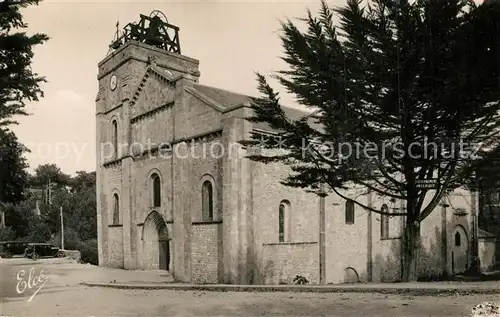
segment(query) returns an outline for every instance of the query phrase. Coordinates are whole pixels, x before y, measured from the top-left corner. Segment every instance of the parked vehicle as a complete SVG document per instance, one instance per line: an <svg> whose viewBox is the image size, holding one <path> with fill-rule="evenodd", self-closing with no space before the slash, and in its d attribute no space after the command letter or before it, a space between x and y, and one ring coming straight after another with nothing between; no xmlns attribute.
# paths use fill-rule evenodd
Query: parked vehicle
<svg viewBox="0 0 500 317"><path fill-rule="evenodd" d="M25 257L30 258L35 260L41 257L63 257L65 256L64 251L60 250L59 248L46 243L30 243L26 244Z"/></svg>
<svg viewBox="0 0 500 317"><path fill-rule="evenodd" d="M14 256L15 255L22 255L26 246L26 243L22 242L14 241L1 241L0 244L0 256L4 258L10 258Z"/></svg>

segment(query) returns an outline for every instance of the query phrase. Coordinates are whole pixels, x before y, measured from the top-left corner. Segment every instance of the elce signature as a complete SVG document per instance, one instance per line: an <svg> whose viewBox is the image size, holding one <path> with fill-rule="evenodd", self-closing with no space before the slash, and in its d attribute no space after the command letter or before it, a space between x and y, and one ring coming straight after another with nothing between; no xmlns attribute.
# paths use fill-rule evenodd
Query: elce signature
<svg viewBox="0 0 500 317"><path fill-rule="evenodd" d="M24 270L20 270L17 274L17 278L18 282L16 288L17 294L23 294L27 290L33 289L38 286L38 288L32 295L28 300L29 303L34 297L42 288L49 279L43 274L43 268L40 272L38 276L34 276L36 271L32 267L29 272L28 279L27 281L23 280L26 274Z"/></svg>

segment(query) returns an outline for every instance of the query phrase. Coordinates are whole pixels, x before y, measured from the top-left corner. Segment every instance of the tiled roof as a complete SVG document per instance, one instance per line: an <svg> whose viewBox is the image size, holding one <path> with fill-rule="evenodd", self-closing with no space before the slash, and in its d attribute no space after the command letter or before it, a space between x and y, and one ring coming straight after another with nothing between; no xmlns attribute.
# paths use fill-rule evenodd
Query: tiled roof
<svg viewBox="0 0 500 317"><path fill-rule="evenodd" d="M198 84L195 84L193 87L195 90L206 96L219 104L225 109L231 109L240 106L249 104L251 100L251 97L246 95L240 94L217 88ZM310 113L297 109L289 107L282 107L286 114L289 119L296 120L308 115L310 115ZM267 123L255 123L253 128L266 131L272 131L272 130ZM311 117L310 123L312 126L316 125L313 119Z"/></svg>
<svg viewBox="0 0 500 317"><path fill-rule="evenodd" d="M495 235L492 234L482 229L479 229L478 227L478 238L495 238Z"/></svg>
<svg viewBox="0 0 500 317"><path fill-rule="evenodd" d="M213 87L201 85L200 84L196 84L192 87L206 96L220 104L223 108L228 109L243 105L250 102L250 97L245 95L240 94Z"/></svg>

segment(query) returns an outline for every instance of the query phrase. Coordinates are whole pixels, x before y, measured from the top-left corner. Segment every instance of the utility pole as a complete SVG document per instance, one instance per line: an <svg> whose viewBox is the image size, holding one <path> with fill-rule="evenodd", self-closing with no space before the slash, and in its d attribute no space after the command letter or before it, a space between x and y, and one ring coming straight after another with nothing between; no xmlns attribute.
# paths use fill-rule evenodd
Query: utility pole
<svg viewBox="0 0 500 317"><path fill-rule="evenodd" d="M320 184L319 203L319 284L321 285L326 284L326 261L325 254L326 256L325 235L326 220L325 217L325 200L326 194L324 184Z"/></svg>
<svg viewBox="0 0 500 317"><path fill-rule="evenodd" d="M63 209L61 205L60 210L60 214L61 230L61 249L64 250L64 230L63 213Z"/></svg>
<svg viewBox="0 0 500 317"><path fill-rule="evenodd" d="M52 185L51 180L49 179L47 187L47 202L50 207L52 204L52 195L51 191Z"/></svg>
<svg viewBox="0 0 500 317"><path fill-rule="evenodd" d="M471 233L472 239L472 258L471 273L476 274L480 274L480 261L478 253L478 241L477 237L478 229L478 213L479 189L478 172L476 171L473 177L475 184L471 187L473 187L471 194L471 209L472 235Z"/></svg>
<svg viewBox="0 0 500 317"><path fill-rule="evenodd" d="M373 236L372 211L368 209L367 220L367 274L367 278L368 282L372 282L373 280ZM368 194L368 201L369 199L368 206L373 209L373 193L371 190Z"/></svg>

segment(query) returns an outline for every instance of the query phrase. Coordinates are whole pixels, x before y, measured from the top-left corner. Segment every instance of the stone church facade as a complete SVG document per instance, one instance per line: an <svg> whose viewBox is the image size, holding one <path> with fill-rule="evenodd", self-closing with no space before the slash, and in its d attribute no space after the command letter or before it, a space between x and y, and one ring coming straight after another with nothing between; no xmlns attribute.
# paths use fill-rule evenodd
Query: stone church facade
<svg viewBox="0 0 500 317"><path fill-rule="evenodd" d="M99 265L127 269L168 270L178 281L196 283L269 284L290 283L296 275L302 275L312 283L332 283L398 280L401 272L399 259L402 217L381 217L335 195L323 197L279 184L289 169L279 164L266 165L245 159L246 151L238 142L249 137L251 131L266 134L273 133L267 126L245 121L250 114L249 97L200 84L199 62L194 59L134 41L129 41L98 64L99 93L96 100L97 158L97 207L99 254ZM468 191L458 191L446 198L448 204L437 208L422 225L422 274L429 276L464 271L470 263L472 214L476 209L474 201ZM397 210L402 207L400 203L372 195L362 195L354 189L346 194L378 209ZM326 225L324 247L319 244L320 217L324 212ZM305 114L293 109L287 109L288 114L295 118ZM320 250L324 250L324 257L320 260Z"/></svg>

